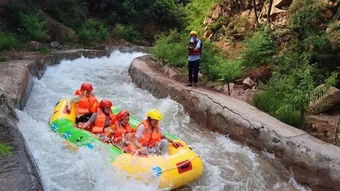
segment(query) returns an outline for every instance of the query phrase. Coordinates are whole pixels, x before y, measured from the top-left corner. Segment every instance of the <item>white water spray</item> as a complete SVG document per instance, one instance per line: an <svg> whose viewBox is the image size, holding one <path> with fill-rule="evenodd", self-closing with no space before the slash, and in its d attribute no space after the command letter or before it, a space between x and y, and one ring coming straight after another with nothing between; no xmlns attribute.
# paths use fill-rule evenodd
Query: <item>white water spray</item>
<svg viewBox="0 0 340 191"><path fill-rule="evenodd" d="M48 121L56 102L61 98L71 98L75 90L79 88L82 82L91 82L94 86L95 95L99 98L109 98L115 106L130 111L132 115L139 119L143 119L147 111L152 108L156 108L163 112L165 117L161 122L161 128L183 139L201 156L204 162L205 168L203 177L178 190L304 190L306 189L296 184L294 179L282 177L282 170L261 153L256 153L247 147L240 145L221 135L199 127L192 122L182 106L169 98L157 99L148 92L138 88L132 83L128 73L128 69L133 58L144 55L140 53L122 53L117 51L112 53L110 57L105 57L92 59L82 58L71 61L64 60L58 65L48 67L42 79L34 79L33 90L24 110L17 112L20 119L19 128L23 134L27 144L39 168L42 181L45 190L57 191L72 190L96 190L100 191L113 190L157 190L157 183L150 185L134 180L128 179L125 173L114 168L107 159L105 151L80 148L76 153L65 148L64 139L49 130Z"/></svg>

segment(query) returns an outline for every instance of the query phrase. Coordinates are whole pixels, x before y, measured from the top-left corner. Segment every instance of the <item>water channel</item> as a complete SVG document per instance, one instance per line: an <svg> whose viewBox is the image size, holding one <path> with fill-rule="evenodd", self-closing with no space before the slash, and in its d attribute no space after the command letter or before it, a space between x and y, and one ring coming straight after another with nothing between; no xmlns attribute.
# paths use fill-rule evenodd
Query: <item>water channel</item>
<svg viewBox="0 0 340 191"><path fill-rule="evenodd" d="M128 179L126 174L116 169L110 163L105 156L104 150L90 150L86 148L81 148L76 152L70 150L65 147L64 139L49 130L48 121L56 102L61 98L71 98L74 92L82 82L91 82L94 86L95 95L100 98L108 98L117 106L128 110L139 119L143 119L147 111L152 108L156 108L163 112L165 117L161 122L162 131L167 131L183 139L201 156L204 162L204 172L201 178L177 190L217 191L228 190L233 191L246 190L310 190L296 183L290 170L285 168L271 155L267 153L255 151L246 146L242 146L225 136L200 127L192 121L181 105L169 98L159 99L144 90L137 88L131 81L128 71L131 61L136 57L141 56L145 53L123 53L115 50L109 57L95 58L91 59L81 58L72 61L64 60L58 65L48 67L43 77L39 80L35 78L33 88L29 99L23 111L16 110L20 120L19 129L23 134L27 144L38 166L44 189L49 191L82 190L96 190L100 191L119 190L125 191L134 190L158 190L157 182L147 185L135 180Z"/></svg>

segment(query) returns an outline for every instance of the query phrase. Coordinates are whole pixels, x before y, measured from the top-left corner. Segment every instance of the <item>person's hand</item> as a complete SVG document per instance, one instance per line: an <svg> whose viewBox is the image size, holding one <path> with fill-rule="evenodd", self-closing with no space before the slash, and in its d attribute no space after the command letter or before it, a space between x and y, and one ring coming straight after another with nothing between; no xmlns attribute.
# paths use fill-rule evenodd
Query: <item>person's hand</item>
<svg viewBox="0 0 340 191"><path fill-rule="evenodd" d="M90 123L88 122L81 124L80 128L84 129L88 129L90 127Z"/></svg>
<svg viewBox="0 0 340 191"><path fill-rule="evenodd" d="M172 142L173 146L176 148L181 147L179 146L184 146L179 142Z"/></svg>
<svg viewBox="0 0 340 191"><path fill-rule="evenodd" d="M71 111L70 106L71 105L67 104L65 106L65 111L68 113L72 112Z"/></svg>

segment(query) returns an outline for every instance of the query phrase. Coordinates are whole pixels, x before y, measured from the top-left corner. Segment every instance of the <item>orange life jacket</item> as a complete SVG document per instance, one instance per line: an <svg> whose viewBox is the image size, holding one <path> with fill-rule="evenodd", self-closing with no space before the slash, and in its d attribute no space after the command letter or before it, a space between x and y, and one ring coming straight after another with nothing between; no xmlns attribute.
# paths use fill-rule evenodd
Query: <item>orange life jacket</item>
<svg viewBox="0 0 340 191"><path fill-rule="evenodd" d="M161 139L162 135L159 129L159 128L152 130L151 126L147 120L145 120L140 123L144 126L144 131L141 138L140 137L139 141L142 145L143 146L152 147L156 145Z"/></svg>
<svg viewBox="0 0 340 191"><path fill-rule="evenodd" d="M105 127L105 123L108 118L110 119L110 124L108 125L112 126L114 121L114 116L111 111L109 114L109 116L105 115L99 107L97 110L97 112L96 119L93 127L91 131L94 133L100 133L104 132Z"/></svg>
<svg viewBox="0 0 340 191"><path fill-rule="evenodd" d="M79 115L81 115L93 112L95 112L97 108L97 104L98 102L95 96L92 94L88 97L82 94L79 95L79 100L77 104L76 103L77 113Z"/></svg>
<svg viewBox="0 0 340 191"><path fill-rule="evenodd" d="M124 134L130 133L134 131L130 125L128 123L125 127L118 125L119 126L115 127L114 136L114 142L118 142L122 140Z"/></svg>

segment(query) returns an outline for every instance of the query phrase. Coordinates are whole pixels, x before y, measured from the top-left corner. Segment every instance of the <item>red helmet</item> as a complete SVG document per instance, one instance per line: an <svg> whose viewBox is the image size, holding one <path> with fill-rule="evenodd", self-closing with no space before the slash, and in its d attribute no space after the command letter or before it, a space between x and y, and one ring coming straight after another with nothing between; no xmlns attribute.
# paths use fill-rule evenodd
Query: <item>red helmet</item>
<svg viewBox="0 0 340 191"><path fill-rule="evenodd" d="M102 100L101 100L99 104L99 107L104 108L108 108L112 107L113 104L112 103L110 100L104 100L106 99Z"/></svg>
<svg viewBox="0 0 340 191"><path fill-rule="evenodd" d="M119 121L123 120L125 117L129 115L129 112L124 110L122 111L121 111L116 115L116 119Z"/></svg>
<svg viewBox="0 0 340 191"><path fill-rule="evenodd" d="M92 91L93 90L93 86L89 83L83 83L81 86L81 91Z"/></svg>

